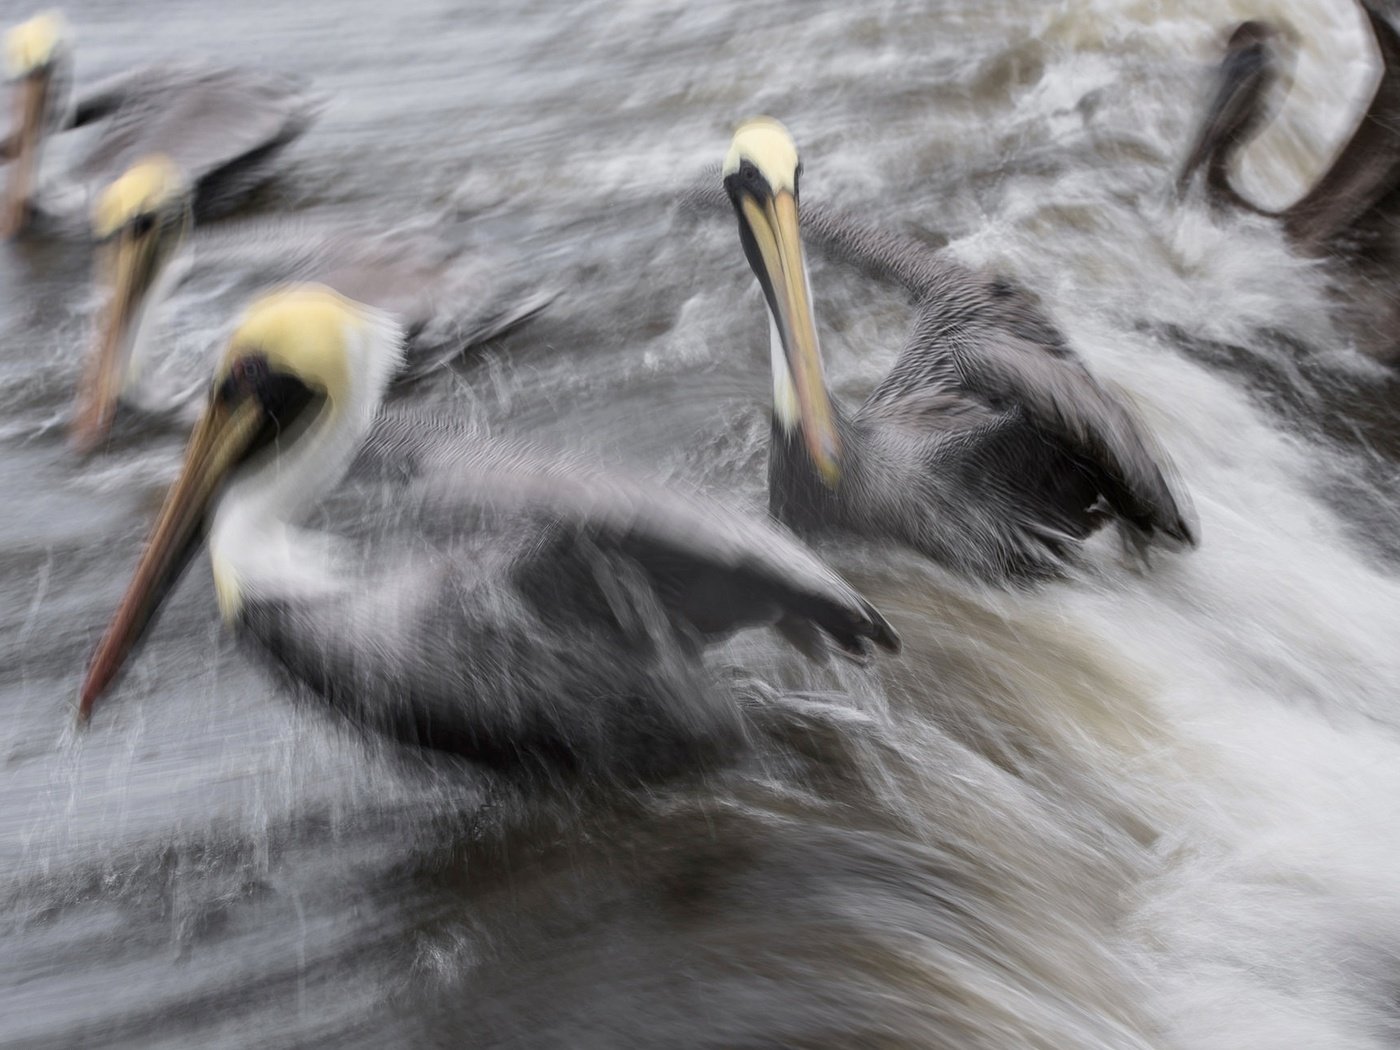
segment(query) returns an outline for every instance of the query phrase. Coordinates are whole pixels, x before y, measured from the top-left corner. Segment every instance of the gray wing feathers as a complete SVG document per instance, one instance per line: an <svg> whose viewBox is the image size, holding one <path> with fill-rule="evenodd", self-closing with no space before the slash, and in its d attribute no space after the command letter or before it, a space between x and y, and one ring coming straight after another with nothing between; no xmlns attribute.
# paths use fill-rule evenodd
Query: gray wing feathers
<svg viewBox="0 0 1400 1050"><path fill-rule="evenodd" d="M121 75L85 93L75 109L75 124L108 117L112 120L78 170L88 177L114 177L145 154L160 153L170 157L196 185L212 175L233 175L235 166L271 152L301 134L317 115L321 102L310 93L306 80L270 72L196 65L152 67Z"/></svg>
<svg viewBox="0 0 1400 1050"><path fill-rule="evenodd" d="M834 209L804 201L801 210L802 229L805 239L877 278L896 281L916 297L923 298L934 289L948 264L924 244L912 238L865 225Z"/></svg>
<svg viewBox="0 0 1400 1050"><path fill-rule="evenodd" d="M402 377L417 378L534 317L558 297L553 290L539 289L520 266L452 244L433 234L418 230L396 231L386 234L362 234L308 222L278 220L247 222L197 235L193 273L239 273L236 290L245 295L271 284L288 281L315 281L328 285L345 296L396 316L409 339Z"/></svg>
<svg viewBox="0 0 1400 1050"><path fill-rule="evenodd" d="M1102 469L1111 487L1105 494L1124 518L1143 531L1161 530L1181 542L1195 543L1195 528L1189 510L1168 480L1168 460L1123 404L1120 395L1101 386L1063 342L1058 333L1020 290L1004 286L998 292L998 324L965 328L945 343L960 385L995 404L1018 404L1035 427L1062 442L1087 464ZM922 323L916 326L913 342L917 342L927 330Z"/></svg>
<svg viewBox="0 0 1400 1050"><path fill-rule="evenodd" d="M450 246L438 238L426 234L395 243L396 256L371 260L372 283L363 297L354 290L355 273L330 274L325 281L345 294L395 314L403 321L410 338L403 372L407 378L417 378L453 360L465 352L503 334L535 317L558 297L556 289L539 287L537 277L518 264L492 253Z"/></svg>
<svg viewBox="0 0 1400 1050"><path fill-rule="evenodd" d="M164 86L164 80L160 67L149 67L128 71L108 77L85 89L77 98L67 124L68 127L82 127L96 120L103 119L115 112L128 98L141 96L146 87L146 82L152 79Z"/></svg>
<svg viewBox="0 0 1400 1050"><path fill-rule="evenodd" d="M916 325L894 367L861 408L858 420L896 428L891 440L920 442L929 459L977 460L967 446L991 433L995 443L1016 445L1013 412L1046 437L1065 446L1085 470L1097 473L1115 510L1134 527L1149 534L1159 530L1183 542L1195 543L1195 527L1189 507L1168 480L1169 462L1115 394L1098 383L1069 348L1061 334L1027 294L1006 280L970 271L913 238L885 232L820 204L802 203L804 239L877 278L899 283L920 302ZM1042 531L1052 546L1064 540L1055 521L1061 509L1053 503L1077 500L1079 482L1052 465L1044 479L1045 490L1028 496L1049 517L1019 515L1038 549ZM717 177L707 172L706 180L685 190L682 205L693 210L710 210L726 200ZM1013 475L1025 473L1012 459L997 466ZM988 454L1004 457L1016 449L1001 447ZM981 408L989 409L993 424L982 418Z"/></svg>
<svg viewBox="0 0 1400 1050"><path fill-rule="evenodd" d="M1019 407L1032 427L1066 446L1086 467L1100 472L1115 510L1142 532L1160 530L1182 542L1195 544L1195 526L1189 506L1169 481L1169 461L1121 401L1121 395L1104 388L1087 370L1052 323L1026 292L1003 278L980 274L947 261L935 260L923 270L930 279L912 332L890 373L873 392L862 412L884 418L902 413L901 401L928 390L969 395L998 411Z"/></svg>
<svg viewBox="0 0 1400 1050"><path fill-rule="evenodd" d="M828 208L804 207L804 225L816 241L868 270L895 280L922 299L918 319L894 368L872 395L865 409L883 414L900 413L900 400L931 388L941 393L967 391L996 408L1019 405L1033 425L1062 441L1089 464L1100 466L1116 489L1117 508L1133 524L1150 532L1157 528L1184 542L1195 543L1194 524L1163 472L1167 460L1119 400L1096 381L1065 342L1063 336L1025 292L1003 278L977 273L939 256L919 242L864 226Z"/></svg>
<svg viewBox="0 0 1400 1050"><path fill-rule="evenodd" d="M708 500L604 474L573 461L546 458L531 449L488 441L457 426L432 426L400 416L382 419L369 443L371 456L399 463L411 460L418 471L437 471L425 488L428 500L441 504L520 508L587 532L594 543L613 546L657 573L692 589L676 596L683 614L706 630L718 633L749 623L793 614L816 623L845 650L863 654L868 640L891 650L898 647L898 637L877 611L783 528L765 521L735 514ZM747 599L751 607L725 607L734 598Z"/></svg>
<svg viewBox="0 0 1400 1050"><path fill-rule="evenodd" d="M555 627L509 586L499 564L431 556L414 558L330 597L253 604L243 618L263 657L358 728L407 744L472 759L514 778L557 778L560 774L635 781L662 776L737 745L742 733L738 711L721 690L712 689L702 666L663 641L654 646L610 633L608 625L580 618Z"/></svg>

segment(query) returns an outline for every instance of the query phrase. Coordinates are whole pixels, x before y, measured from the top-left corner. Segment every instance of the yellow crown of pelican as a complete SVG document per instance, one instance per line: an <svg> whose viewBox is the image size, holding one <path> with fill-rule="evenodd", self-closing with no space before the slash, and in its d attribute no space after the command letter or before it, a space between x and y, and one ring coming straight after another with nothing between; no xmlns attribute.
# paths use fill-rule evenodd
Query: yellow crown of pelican
<svg viewBox="0 0 1400 1050"><path fill-rule="evenodd" d="M158 210L172 200L185 194L187 190L185 178L179 168L167 157L159 155L145 158L135 164L105 189L98 199L93 211L93 230L98 239L110 236L137 215Z"/></svg>
<svg viewBox="0 0 1400 1050"><path fill-rule="evenodd" d="M795 191L795 178L799 160L796 144L785 126L771 117L761 116L744 121L735 131L723 167L723 174L728 175L738 170L742 161L747 160L754 164L768 181L774 191L784 190Z"/></svg>
<svg viewBox="0 0 1400 1050"><path fill-rule="evenodd" d="M5 38L6 71L12 77L22 77L48 64L66 43L69 36L68 26L62 15L56 11L46 11L7 31Z"/></svg>
<svg viewBox="0 0 1400 1050"><path fill-rule="evenodd" d="M250 302L235 330L219 366L219 376L226 376L238 359L250 353L262 354L275 369L298 377L309 386L324 391L333 401L349 387L351 363L347 351L347 335L365 322L365 308L322 284L297 284L267 293Z"/></svg>

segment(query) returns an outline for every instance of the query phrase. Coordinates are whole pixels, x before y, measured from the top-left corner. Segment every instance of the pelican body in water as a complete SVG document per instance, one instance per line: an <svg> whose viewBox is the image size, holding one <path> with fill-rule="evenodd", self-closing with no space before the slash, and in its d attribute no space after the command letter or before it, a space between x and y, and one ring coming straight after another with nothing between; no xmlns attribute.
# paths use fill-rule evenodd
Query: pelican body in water
<svg viewBox="0 0 1400 1050"><path fill-rule="evenodd" d="M1390 289L1400 266L1400 238L1395 231L1400 219L1400 35L1370 0L1358 0L1381 60L1381 76L1370 102L1353 133L1315 184L1294 204L1274 212L1258 206L1234 188L1229 174L1236 156L1269 120L1268 102L1281 76L1283 42L1294 30L1261 21L1247 21L1233 29L1217 74L1215 90L1177 181L1178 194L1184 194L1202 170L1210 202L1278 220L1289 243L1303 255L1340 260L1353 271L1344 291L1354 302L1361 327L1373 329L1374 337L1362 341L1373 354L1393 362L1400 358L1400 340L1394 335L1400 322L1400 307Z"/></svg>
<svg viewBox="0 0 1400 1050"><path fill-rule="evenodd" d="M8 70L15 87L15 129L0 144L0 158L11 162L0 225L0 235L14 235L25 225L33 209L41 152L48 135L102 121L101 135L72 173L83 185L105 185L142 157L159 153L171 159L187 177L192 188L194 214L202 220L228 212L271 174L282 150L308 128L320 107L303 80L263 71L203 65L158 65L136 69L95 85L70 103L72 52L68 27L57 13L44 13L10 30L5 39Z"/></svg>
<svg viewBox="0 0 1400 1050"><path fill-rule="evenodd" d="M859 408L850 412L830 397L825 383L799 226L797 148L784 126L762 117L738 128L723 166L723 185L738 217L741 242L763 292L770 316L774 417L769 462L770 507L777 518L804 533L832 531L900 542L970 576L994 580L1055 574L1072 546L1115 518L1139 543L1162 538L1194 545L1194 528L1167 480L1165 464L1130 411L1089 373L1059 333L1026 294L1005 280L975 273L909 243L818 208L805 216L817 239L873 273L895 277L919 301L917 322L893 369Z"/></svg>
<svg viewBox="0 0 1400 1050"><path fill-rule="evenodd" d="M221 611L280 669L356 724L404 742L511 769L650 775L673 764L675 741L726 737L739 715L707 687L697 658L703 645L745 626L774 623L806 648L823 633L844 649L864 656L872 642L893 649L898 639L879 614L795 540L775 527L729 515L707 502L656 491L480 439L384 424L376 440L378 455L447 463L452 483L434 489L434 504L447 513L449 541L440 552L424 557L422 531L397 560L379 545L380 574L355 572L352 555L329 539L296 529L293 521L339 480L368 436L389 377L400 367L401 333L392 319L319 286L299 286L263 297L248 310L219 365L207 404L124 600L94 656L81 696L80 715L86 719L206 532Z"/></svg>
<svg viewBox="0 0 1400 1050"><path fill-rule="evenodd" d="M264 220L222 236L206 233L193 250L209 255L225 281L231 274L250 291L280 283L310 281L325 284L355 301L396 315L407 329L408 347L400 365L403 377L413 378L530 318L552 300L552 293L523 289L506 276L512 268L470 253L432 233L399 231L375 237ZM193 192L180 170L165 157L153 157L137 163L102 193L93 212L93 234L101 246L99 271L104 303L71 425L77 448L89 450L106 437L121 398L149 406L160 399L151 393L156 317L176 286L190 274ZM208 365L195 359L187 362L195 368L175 392L175 400L194 392Z"/></svg>

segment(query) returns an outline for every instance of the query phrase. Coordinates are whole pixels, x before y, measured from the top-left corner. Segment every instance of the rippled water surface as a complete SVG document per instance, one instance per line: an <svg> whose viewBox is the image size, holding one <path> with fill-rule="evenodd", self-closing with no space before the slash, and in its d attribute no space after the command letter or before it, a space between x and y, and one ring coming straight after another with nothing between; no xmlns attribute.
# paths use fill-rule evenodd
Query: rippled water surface
<svg viewBox="0 0 1400 1050"><path fill-rule="evenodd" d="M761 110L784 118L804 149L804 192L1018 278L1038 293L1096 373L1125 388L1178 464L1202 519L1202 549L1134 568L1105 536L1075 578L1034 593L981 590L890 550L834 553L905 635L906 655L870 670L802 667L764 635L744 636L716 655L716 675L752 674L753 746L726 766L634 798L520 799L475 773L409 763L288 702L221 630L205 563L198 562L90 732L74 733L71 707L89 650L118 597L180 448L179 428L126 426L105 456L76 461L62 429L93 307L83 247L25 241L0 251L0 1044L7 1046L806 1046L1371 1048L1400 1039L1400 608L1395 381L1357 353L1327 319L1328 273L1289 254L1274 227L1168 198L1221 28L1260 10L1242 3L1061 0L832 3L791 0L335 3L82 0L73 5L79 83L148 60L194 55L306 73L328 99L321 119L246 213L391 226L445 213L565 293L542 319L407 397L485 424L761 507L769 389L766 320L730 220L682 214L677 192L721 158L734 122ZM1240 179L1286 200L1336 143L1371 74L1349 10L1300 0L1289 8L1306 41L1285 113L1249 157ZM892 362L910 314L900 296L819 262L812 275L830 378L840 397L860 398ZM215 344L231 320L216 285L182 300L169 341L190 353ZM352 485L323 522L365 525L393 511Z"/></svg>

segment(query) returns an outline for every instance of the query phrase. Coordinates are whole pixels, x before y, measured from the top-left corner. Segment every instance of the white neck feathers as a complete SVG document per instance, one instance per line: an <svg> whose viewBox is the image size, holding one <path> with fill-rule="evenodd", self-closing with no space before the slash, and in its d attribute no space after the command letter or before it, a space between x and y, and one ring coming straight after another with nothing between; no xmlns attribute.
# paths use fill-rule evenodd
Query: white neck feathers
<svg viewBox="0 0 1400 1050"><path fill-rule="evenodd" d="M155 356L152 352L155 346L171 291L184 280L191 267L192 261L190 251L182 246L157 276L130 323L126 337L131 343L123 385L123 394L130 398L144 380L151 362Z"/></svg>
<svg viewBox="0 0 1400 1050"><path fill-rule="evenodd" d="M231 618L249 597L322 591L334 585L331 545L293 527L292 522L339 483L372 425L383 396L403 357L403 333L400 325L386 314L365 309L360 317L347 321L345 336L349 381L342 397L326 402L315 422L288 447L267 458L256 470L235 476L226 489L213 516L209 544L221 609Z"/></svg>
<svg viewBox="0 0 1400 1050"><path fill-rule="evenodd" d="M769 312L770 330L770 349L773 383L773 409L775 417L786 432L793 431L800 423L800 412L796 389L790 372L778 327L770 308Z"/></svg>

